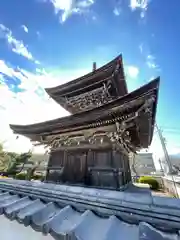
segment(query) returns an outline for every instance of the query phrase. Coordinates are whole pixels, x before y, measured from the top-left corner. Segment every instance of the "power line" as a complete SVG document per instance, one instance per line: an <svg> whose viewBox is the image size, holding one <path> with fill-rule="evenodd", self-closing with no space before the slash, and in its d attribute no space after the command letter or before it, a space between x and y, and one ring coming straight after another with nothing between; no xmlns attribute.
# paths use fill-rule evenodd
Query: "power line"
<svg viewBox="0 0 180 240"><path fill-rule="evenodd" d="M180 130L175 130L165 129L162 131L166 134L176 134L180 135Z"/></svg>
<svg viewBox="0 0 180 240"><path fill-rule="evenodd" d="M160 128L164 129L167 130L165 129L174 130L179 130L180 132L180 128L178 127L174 127L162 125L161 124Z"/></svg>

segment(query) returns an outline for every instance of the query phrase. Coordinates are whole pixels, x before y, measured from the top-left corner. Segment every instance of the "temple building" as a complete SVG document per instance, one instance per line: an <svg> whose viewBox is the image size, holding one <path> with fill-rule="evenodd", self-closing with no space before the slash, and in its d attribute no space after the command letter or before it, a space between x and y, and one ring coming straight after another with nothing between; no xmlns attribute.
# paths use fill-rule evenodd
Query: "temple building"
<svg viewBox="0 0 180 240"><path fill-rule="evenodd" d="M129 163L129 155L149 146L151 144L155 120L158 95L159 85L159 77L138 89L128 94L123 65L122 54L110 62L99 68L96 68L96 63L93 64L93 70L86 75L62 85L52 88L45 89L48 95L64 108L72 114L70 116L30 125L9 125L15 134L27 136L33 142L43 144L51 149L46 176L46 181L87 186L91 186L104 188L121 189L128 185L131 181L131 175Z"/></svg>

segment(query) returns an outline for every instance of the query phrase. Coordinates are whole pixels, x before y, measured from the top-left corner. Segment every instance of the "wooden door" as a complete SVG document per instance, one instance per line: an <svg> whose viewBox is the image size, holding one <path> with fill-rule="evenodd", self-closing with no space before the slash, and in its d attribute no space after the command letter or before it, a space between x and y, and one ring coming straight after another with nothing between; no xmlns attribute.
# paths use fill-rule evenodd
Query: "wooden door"
<svg viewBox="0 0 180 240"><path fill-rule="evenodd" d="M85 178L87 166L87 153L85 152L68 152L67 155L66 164L65 166L67 174L66 175L67 181L73 183L83 183Z"/></svg>

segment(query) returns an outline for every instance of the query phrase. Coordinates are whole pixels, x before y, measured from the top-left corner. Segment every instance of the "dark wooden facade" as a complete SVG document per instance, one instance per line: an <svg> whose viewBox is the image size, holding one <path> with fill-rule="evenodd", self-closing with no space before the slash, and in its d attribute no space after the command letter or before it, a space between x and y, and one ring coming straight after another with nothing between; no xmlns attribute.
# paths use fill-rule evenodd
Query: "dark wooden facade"
<svg viewBox="0 0 180 240"><path fill-rule="evenodd" d="M115 71L112 81L116 79L118 84L123 83L118 87L114 85L116 94L112 94L112 99L109 94L103 95L106 99L98 105L92 105L92 101L87 102L90 106L81 109L81 106L76 104L79 100L79 95L81 95L81 102L88 96L90 90L95 91L92 95L97 91L96 84L102 83L105 79L96 79L99 75L99 78L114 71L115 60L111 61L100 70L96 70L92 73L77 80L77 79L67 84L62 85L62 88L58 87L48 90L50 96L69 96L74 98L76 106L71 109L75 114L70 116L36 124L22 126L16 125L9 125L15 134L21 134L29 138L34 141L45 145L51 149L46 177L46 181L58 182L59 183L85 185L95 187L111 188L116 189L124 188L131 180L131 176L129 164L129 154L140 150L149 146L152 140L156 112L159 84L159 78L128 94L125 83L118 80L120 76L124 76ZM86 84L88 78L94 81L93 86ZM94 95L96 99L99 93Z"/></svg>
<svg viewBox="0 0 180 240"><path fill-rule="evenodd" d="M47 172L46 180L60 183L73 184L93 186L98 187L113 188L118 189L131 181L131 174L130 172L128 155L123 154L121 151L114 150L111 148L100 149L95 149L67 150L59 150L51 152Z"/></svg>

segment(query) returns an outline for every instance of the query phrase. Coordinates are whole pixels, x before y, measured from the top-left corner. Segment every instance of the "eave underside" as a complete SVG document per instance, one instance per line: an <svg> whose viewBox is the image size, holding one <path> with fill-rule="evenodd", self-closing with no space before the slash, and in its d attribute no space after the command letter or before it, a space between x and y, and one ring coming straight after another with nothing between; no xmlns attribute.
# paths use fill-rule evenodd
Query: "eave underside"
<svg viewBox="0 0 180 240"><path fill-rule="evenodd" d="M96 82L96 83L92 84L89 86L87 85L86 87L75 90L66 94L60 95L59 94L50 96L60 105L65 109L72 114L74 114L92 109L96 107L101 106L118 98L127 94L127 90L126 83L124 79L122 79L120 83L116 84L112 76L105 79ZM111 87L107 87L111 85ZM119 89L117 88L119 85Z"/></svg>

